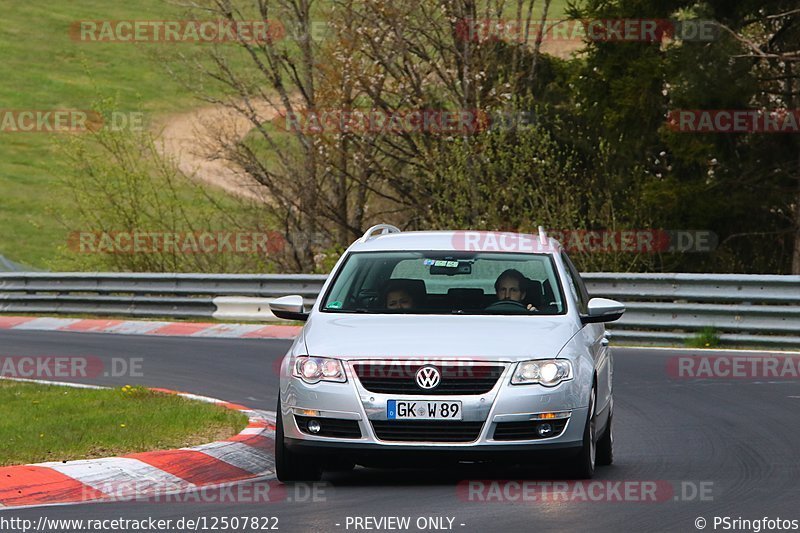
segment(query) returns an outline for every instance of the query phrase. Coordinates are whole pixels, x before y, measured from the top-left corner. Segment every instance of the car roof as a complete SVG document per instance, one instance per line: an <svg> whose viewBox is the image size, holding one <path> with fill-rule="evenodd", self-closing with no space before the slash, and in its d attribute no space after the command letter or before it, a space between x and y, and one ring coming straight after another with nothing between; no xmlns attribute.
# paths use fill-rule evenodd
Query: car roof
<svg viewBox="0 0 800 533"><path fill-rule="evenodd" d="M455 231L421 231L395 232L371 235L369 231L361 238L352 244L347 251L354 252L387 251L472 251L512 253L554 254L561 250L561 245L554 239L546 236L543 241L539 235L507 232L457 230Z"/></svg>

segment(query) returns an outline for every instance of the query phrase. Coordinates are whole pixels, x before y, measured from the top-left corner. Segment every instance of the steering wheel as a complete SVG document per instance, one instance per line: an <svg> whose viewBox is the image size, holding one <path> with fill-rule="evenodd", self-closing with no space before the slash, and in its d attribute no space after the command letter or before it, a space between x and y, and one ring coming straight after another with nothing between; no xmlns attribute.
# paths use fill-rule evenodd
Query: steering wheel
<svg viewBox="0 0 800 533"><path fill-rule="evenodd" d="M518 301L510 300L500 300L493 303L486 307L486 311L517 311L521 310L528 311L527 306L523 303Z"/></svg>

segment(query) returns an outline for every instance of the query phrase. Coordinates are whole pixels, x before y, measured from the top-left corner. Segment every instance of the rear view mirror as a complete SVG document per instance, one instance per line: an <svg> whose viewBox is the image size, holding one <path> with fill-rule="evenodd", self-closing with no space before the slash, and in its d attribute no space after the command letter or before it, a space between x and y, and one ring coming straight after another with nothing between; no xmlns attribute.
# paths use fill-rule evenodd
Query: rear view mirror
<svg viewBox="0 0 800 533"><path fill-rule="evenodd" d="M604 323L616 321L622 317L626 309L625 305L617 301L603 298L592 298L588 304L588 314L581 316L581 320L584 324L591 323Z"/></svg>
<svg viewBox="0 0 800 533"><path fill-rule="evenodd" d="M462 262L454 260L425 260L430 262L430 275L469 275L472 271L472 264L469 262Z"/></svg>
<svg viewBox="0 0 800 533"><path fill-rule="evenodd" d="M269 307L271 312L277 317L282 319L306 321L309 314L304 312L303 298L299 295L290 295L278 298L270 302Z"/></svg>

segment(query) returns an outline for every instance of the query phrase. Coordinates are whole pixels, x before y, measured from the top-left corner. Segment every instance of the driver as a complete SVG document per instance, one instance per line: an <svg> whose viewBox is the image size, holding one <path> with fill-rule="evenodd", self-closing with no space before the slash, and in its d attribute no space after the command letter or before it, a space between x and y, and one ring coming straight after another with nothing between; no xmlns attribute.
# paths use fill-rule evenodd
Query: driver
<svg viewBox="0 0 800 533"><path fill-rule="evenodd" d="M526 297L526 292L524 288L526 279L522 273L515 269L509 269L500 274L495 283L495 289L498 301L513 301L522 304ZM527 304L527 310L535 311L537 309L531 304Z"/></svg>

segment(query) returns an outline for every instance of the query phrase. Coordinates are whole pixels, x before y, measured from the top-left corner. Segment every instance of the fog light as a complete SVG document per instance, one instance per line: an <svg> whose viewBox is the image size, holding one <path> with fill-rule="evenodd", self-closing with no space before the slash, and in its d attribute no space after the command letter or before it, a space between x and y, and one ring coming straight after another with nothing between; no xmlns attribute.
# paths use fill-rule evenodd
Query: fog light
<svg viewBox="0 0 800 533"><path fill-rule="evenodd" d="M310 420L307 424L307 428L310 433L316 434L320 432L321 430L321 424L316 420Z"/></svg>
<svg viewBox="0 0 800 533"><path fill-rule="evenodd" d="M553 431L551 424L547 423L542 423L544 424L539 424L537 427L537 432L540 437L546 437L551 435Z"/></svg>

